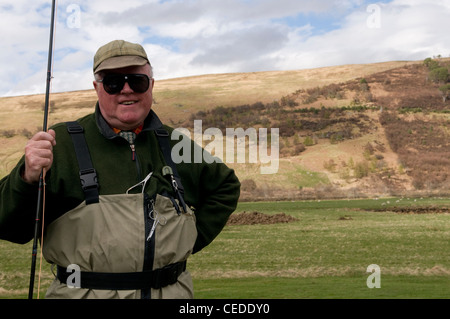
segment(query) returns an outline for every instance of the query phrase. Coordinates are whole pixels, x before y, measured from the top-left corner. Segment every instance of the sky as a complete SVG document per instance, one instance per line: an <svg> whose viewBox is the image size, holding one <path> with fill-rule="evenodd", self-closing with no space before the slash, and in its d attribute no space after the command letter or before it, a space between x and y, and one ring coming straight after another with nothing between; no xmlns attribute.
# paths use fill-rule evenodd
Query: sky
<svg viewBox="0 0 450 319"><path fill-rule="evenodd" d="M93 57L99 47L113 40L120 39L142 44L146 51L152 64L156 81L166 79L207 74L306 69L349 64L361 64L402 60L419 60L440 55L444 57L450 57L450 0L386 0L377 2L361 0L101 0L58 0L57 5L51 92L58 92L91 89L93 80L92 69ZM0 0L0 29L1 35L0 66L0 96L12 96L45 93L50 29L51 0Z"/></svg>

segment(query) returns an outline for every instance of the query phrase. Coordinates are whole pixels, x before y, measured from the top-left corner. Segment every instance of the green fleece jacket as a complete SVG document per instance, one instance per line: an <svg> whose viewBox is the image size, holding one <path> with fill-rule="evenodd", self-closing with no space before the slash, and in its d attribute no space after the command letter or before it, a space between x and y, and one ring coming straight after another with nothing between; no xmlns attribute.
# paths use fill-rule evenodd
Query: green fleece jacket
<svg viewBox="0 0 450 319"><path fill-rule="evenodd" d="M136 138L134 155L127 141L114 133L102 116L97 105L96 112L77 120L84 130L93 165L97 172L100 195L123 194L127 189L143 179L151 172L154 172L145 191L151 195L164 192L173 193L173 189L167 178L162 176L162 168L167 165L158 143L154 130L161 127L162 123L152 110L144 124L143 130ZM240 183L233 170L222 163L195 163L193 159L190 163L181 162L177 167L185 192L184 197L187 204L194 208L198 236L193 252L197 252L207 245L220 233L227 221L230 214L235 210L240 192ZM85 199L80 180L78 164L73 144L65 123L54 125L57 143L53 150L54 156L53 165L46 175L45 208L45 225L79 205ZM9 175L0 180L0 239L18 243L25 243L33 239L38 189L37 185L31 185L24 182L19 174L24 168L24 156ZM193 158L197 144L191 142ZM163 127L171 134L174 129L164 125ZM170 140L172 147L180 141Z"/></svg>

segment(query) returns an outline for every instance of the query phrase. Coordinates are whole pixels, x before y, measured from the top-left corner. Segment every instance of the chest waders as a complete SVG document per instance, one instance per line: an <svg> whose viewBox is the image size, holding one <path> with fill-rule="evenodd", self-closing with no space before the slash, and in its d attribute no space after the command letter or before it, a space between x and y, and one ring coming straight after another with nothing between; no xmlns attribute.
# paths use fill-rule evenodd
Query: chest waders
<svg viewBox="0 0 450 319"><path fill-rule="evenodd" d="M68 122L67 126L73 141L79 165L81 183L86 200L54 221L47 227L44 239L43 252L45 259L50 263L57 265L57 275L47 292L45 298L193 298L193 286L191 276L186 270L186 261L192 252L197 235L195 216L192 211L184 202L182 185L171 157L168 133L160 129L155 132L168 167L163 168L169 174L176 197L166 194L148 194L144 191L145 182L142 186L142 192L137 194L99 195L96 172L92 165L82 128L77 122ZM69 265L78 265L80 272L68 270Z"/></svg>

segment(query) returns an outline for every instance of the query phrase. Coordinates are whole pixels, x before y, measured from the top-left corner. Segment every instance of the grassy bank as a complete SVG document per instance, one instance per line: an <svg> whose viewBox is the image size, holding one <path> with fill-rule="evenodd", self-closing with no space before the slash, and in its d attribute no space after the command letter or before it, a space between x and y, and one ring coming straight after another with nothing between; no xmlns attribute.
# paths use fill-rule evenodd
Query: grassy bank
<svg viewBox="0 0 450 319"><path fill-rule="evenodd" d="M413 213L415 208L424 207L440 208L450 206L450 199L406 199L275 202L240 203L236 213L256 211L271 215L282 213L298 218L296 222L267 225L239 225L227 226L211 245L190 258L188 267L194 279L195 294L197 299L216 298L273 298L375 298L450 298L450 258L448 253L450 246L450 213L438 209L427 213ZM0 298L27 298L31 253L31 244L21 246L0 240ZM368 289L366 282L368 277L367 267L373 263L380 267L381 288ZM49 265L44 263L41 298L52 279ZM393 212L398 207L411 207L411 213Z"/></svg>
<svg viewBox="0 0 450 319"><path fill-rule="evenodd" d="M395 207L422 207L449 206L450 200L424 199L359 200L253 203L240 203L238 211L257 211L269 214L285 213L298 218L297 222L286 224L228 226L215 242L193 257L190 263L198 298L450 298L450 258L448 254L450 247L450 215L441 213L421 214L402 214L389 211ZM366 283L368 276L367 267L372 264L380 265L381 289L369 289Z"/></svg>

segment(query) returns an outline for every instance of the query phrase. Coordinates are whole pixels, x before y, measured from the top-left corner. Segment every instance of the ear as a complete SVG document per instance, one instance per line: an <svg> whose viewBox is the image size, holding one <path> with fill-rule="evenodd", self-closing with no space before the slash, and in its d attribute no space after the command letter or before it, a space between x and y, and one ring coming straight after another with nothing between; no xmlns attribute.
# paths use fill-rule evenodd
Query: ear
<svg viewBox="0 0 450 319"><path fill-rule="evenodd" d="M98 94L98 88L99 82L98 82L94 80L93 83L94 88Z"/></svg>

